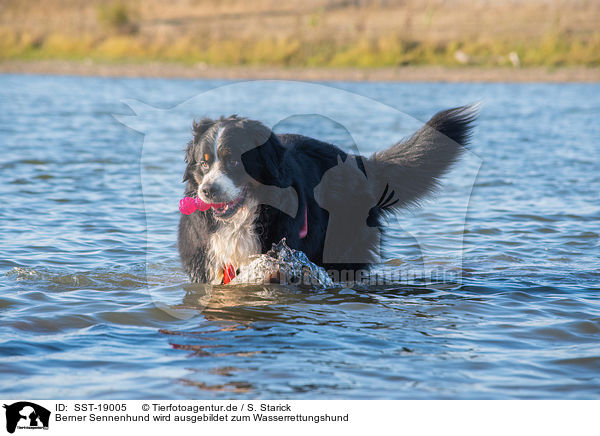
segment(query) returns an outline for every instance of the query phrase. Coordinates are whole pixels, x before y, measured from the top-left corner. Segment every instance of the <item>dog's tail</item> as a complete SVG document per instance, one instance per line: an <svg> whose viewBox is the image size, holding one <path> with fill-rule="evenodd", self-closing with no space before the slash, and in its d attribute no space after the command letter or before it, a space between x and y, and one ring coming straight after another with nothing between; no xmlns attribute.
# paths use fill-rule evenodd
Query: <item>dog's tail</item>
<svg viewBox="0 0 600 436"><path fill-rule="evenodd" d="M470 139L471 130L479 112L479 104L474 104L441 111L434 116L420 129L408 139L400 142L388 149L374 154L365 162L368 178L375 183L376 195L379 200L375 208L382 212L390 212L401 207L417 203L424 196L437 187L440 178L459 157Z"/></svg>

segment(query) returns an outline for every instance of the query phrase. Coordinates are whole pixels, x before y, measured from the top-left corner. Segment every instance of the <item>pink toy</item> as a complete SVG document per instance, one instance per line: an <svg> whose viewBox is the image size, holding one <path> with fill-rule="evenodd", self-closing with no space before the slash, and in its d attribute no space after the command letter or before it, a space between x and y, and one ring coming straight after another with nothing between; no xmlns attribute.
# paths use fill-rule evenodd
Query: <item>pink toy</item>
<svg viewBox="0 0 600 436"><path fill-rule="evenodd" d="M185 197L179 201L179 209L182 214L189 215L193 213L197 210L203 212L207 210L212 206L217 208L220 204L211 204L203 202L200 198Z"/></svg>
<svg viewBox="0 0 600 436"><path fill-rule="evenodd" d="M212 207L218 209L223 207L228 203L206 203L199 198L185 197L179 201L179 209L182 214L189 215L193 213L197 210L204 212ZM302 239L306 237L308 232L307 219L307 209L305 206L304 215L304 219L303 224L299 232L299 238ZM235 277L235 273L234 275L231 277Z"/></svg>

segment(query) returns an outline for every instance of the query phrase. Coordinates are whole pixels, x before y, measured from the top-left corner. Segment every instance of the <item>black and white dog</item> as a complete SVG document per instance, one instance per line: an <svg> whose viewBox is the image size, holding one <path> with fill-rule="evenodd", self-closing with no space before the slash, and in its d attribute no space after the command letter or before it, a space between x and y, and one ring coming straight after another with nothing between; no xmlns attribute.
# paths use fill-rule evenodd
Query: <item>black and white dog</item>
<svg viewBox="0 0 600 436"><path fill-rule="evenodd" d="M216 120L205 118L193 124L194 136L186 148L185 195L211 205L210 209L182 216L179 225L178 247L184 268L194 282L225 283L255 254L264 253L284 237L289 247L303 251L311 261L333 271L367 269L376 257L378 239L386 214L406 205L415 203L436 186L438 180L458 157L469 139L471 127L476 116L476 107L464 106L440 112L408 139L368 158L350 155L333 145L296 134L276 134L259 122L234 115Z"/></svg>

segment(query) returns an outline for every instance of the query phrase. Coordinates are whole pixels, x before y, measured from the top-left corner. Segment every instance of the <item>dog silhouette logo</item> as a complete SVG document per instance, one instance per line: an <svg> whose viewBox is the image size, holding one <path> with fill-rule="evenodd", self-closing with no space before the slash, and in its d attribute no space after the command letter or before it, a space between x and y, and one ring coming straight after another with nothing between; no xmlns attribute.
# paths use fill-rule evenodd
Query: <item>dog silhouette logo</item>
<svg viewBox="0 0 600 436"><path fill-rule="evenodd" d="M363 159L359 157L349 156L344 160L338 155L338 165L333 167L324 173L320 183L314 189L315 199L319 206L328 211L329 217L323 253L323 263L328 264L365 264L379 261L379 252L381 235L378 227L369 225L373 207L377 206L377 195L381 196L372 185L371 181L365 173Z"/></svg>
<svg viewBox="0 0 600 436"><path fill-rule="evenodd" d="M22 429L48 429L50 416L51 412L43 407L31 402L21 401L23 402L17 402L10 405L4 405L6 416L6 428L9 433L14 433L17 428Z"/></svg>

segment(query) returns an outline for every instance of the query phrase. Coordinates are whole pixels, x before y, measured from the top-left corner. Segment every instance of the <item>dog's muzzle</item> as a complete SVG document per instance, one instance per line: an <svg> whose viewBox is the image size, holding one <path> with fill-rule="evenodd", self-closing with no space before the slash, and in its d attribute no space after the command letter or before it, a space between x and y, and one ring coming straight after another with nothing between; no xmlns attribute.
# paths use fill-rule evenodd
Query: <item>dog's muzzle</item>
<svg viewBox="0 0 600 436"><path fill-rule="evenodd" d="M246 189L244 189L240 195L240 196L230 202L214 203L211 204L212 213L217 217L222 218L226 218L234 215L244 202L246 194Z"/></svg>

